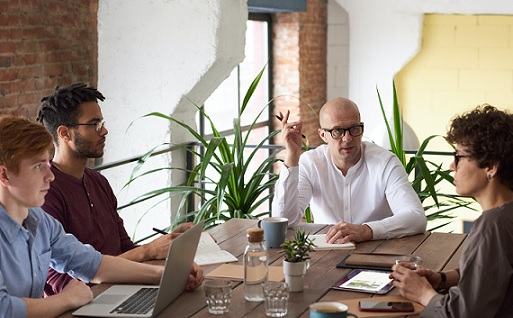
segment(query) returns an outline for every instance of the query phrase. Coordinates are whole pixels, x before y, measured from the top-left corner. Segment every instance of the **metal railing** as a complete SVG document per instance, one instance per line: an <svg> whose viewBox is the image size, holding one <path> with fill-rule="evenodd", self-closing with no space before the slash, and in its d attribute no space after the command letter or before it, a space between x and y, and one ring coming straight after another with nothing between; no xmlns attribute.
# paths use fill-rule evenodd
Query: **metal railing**
<svg viewBox="0 0 513 318"><path fill-rule="evenodd" d="M200 142L188 142L167 147L154 152L149 156L152 157L163 155L177 150L190 149L197 147L204 147ZM100 171L123 166L132 163L137 162L147 155L145 154L127 158L109 163L96 166L93 169ZM185 180L188 180L190 173L195 165L194 158L190 151L186 151L186 159L185 157L186 165L185 170L187 171ZM424 151L424 155L445 156L452 156L453 152L435 151ZM266 149L270 151L279 150L284 147L280 145L261 145L260 148L264 150ZM193 209L196 203L193 196L189 196L189 210ZM205 180L197 180L196 183L203 187L212 182ZM233 130L227 130L219 133L223 136L228 136L233 135ZM413 155L417 152L413 150L406 150L406 155ZM245 148L254 148L258 145L247 144ZM207 135L204 139L209 140L215 136L212 135ZM264 127L265 123L261 123L253 127ZM418 167L415 172L415 176L419 175ZM308 149L314 149L317 147L310 147ZM124 206L119 206L120 211ZM269 201L269 210L271 205Z"/></svg>
<svg viewBox="0 0 513 318"><path fill-rule="evenodd" d="M138 161L144 157L144 155L139 155L130 157L109 163L100 165L93 167L94 170L99 171L117 167L121 166ZM180 150L189 147L202 146L202 144L198 142L190 142L176 145L156 151L149 156L152 157L168 153L176 150ZM452 156L454 152L434 151L424 151L424 155ZM284 147L280 145L261 145L263 149L276 150ZM234 130L230 130L219 133L223 136L229 136L231 131L232 135ZM405 150L406 154L411 155L417 154L415 150ZM190 159L186 159L187 167L192 167L192 162L190 162ZM255 148L257 145L246 145L247 148ZM205 137L206 141L213 137L213 135L210 135ZM309 149L314 149L317 147L309 147ZM256 124L254 128L263 126L256 126Z"/></svg>
<svg viewBox="0 0 513 318"><path fill-rule="evenodd" d="M105 164L98 165L92 168L98 172L99 171L117 167L136 162L143 158L146 155L142 154L144 155L139 155L130 157L109 163ZM152 157L168 153L177 150L184 149L184 147L188 147L201 146L200 142L187 142L189 143L184 143L165 148L154 152L149 156ZM220 136L226 137L234 134L234 130L231 129L220 132ZM253 127L254 129L259 128L266 127L268 124L268 122L262 122L256 123ZM273 145L265 145L261 148L275 149L279 149L281 146ZM204 136L204 139L208 141L214 137L214 134ZM242 131L247 131L251 125L241 127ZM192 162L188 162L189 159L187 159L187 167L192 167ZM257 145L247 145L248 148L253 148Z"/></svg>

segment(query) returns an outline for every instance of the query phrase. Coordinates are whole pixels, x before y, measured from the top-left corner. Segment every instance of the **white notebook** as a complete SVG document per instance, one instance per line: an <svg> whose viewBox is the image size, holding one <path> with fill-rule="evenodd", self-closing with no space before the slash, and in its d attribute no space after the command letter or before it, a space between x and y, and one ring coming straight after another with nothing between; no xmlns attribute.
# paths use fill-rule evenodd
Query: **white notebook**
<svg viewBox="0 0 513 318"><path fill-rule="evenodd" d="M232 262L236 262L239 260L233 255L226 250L222 250L218 244L214 240L208 232L202 232L200 240L195 257L194 261L200 266L207 265L223 263Z"/></svg>
<svg viewBox="0 0 513 318"><path fill-rule="evenodd" d="M316 245L315 250L323 250L342 249L354 249L356 245L352 242L350 242L342 244L331 244L326 242L326 234L317 234L315 235L309 235L310 240L311 239L316 239L312 242Z"/></svg>

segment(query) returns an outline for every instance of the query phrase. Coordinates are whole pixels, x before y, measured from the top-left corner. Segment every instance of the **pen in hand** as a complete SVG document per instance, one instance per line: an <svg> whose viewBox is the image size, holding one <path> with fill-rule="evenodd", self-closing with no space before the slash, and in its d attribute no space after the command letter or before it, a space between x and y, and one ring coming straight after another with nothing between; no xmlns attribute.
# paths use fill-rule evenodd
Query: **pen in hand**
<svg viewBox="0 0 513 318"><path fill-rule="evenodd" d="M168 234L167 232L157 228L153 227L153 231L154 231L163 235L167 235Z"/></svg>
<svg viewBox="0 0 513 318"><path fill-rule="evenodd" d="M281 116L277 115L274 116L281 122L283 119ZM307 139L305 138L307 137L303 134L301 134L303 138Z"/></svg>

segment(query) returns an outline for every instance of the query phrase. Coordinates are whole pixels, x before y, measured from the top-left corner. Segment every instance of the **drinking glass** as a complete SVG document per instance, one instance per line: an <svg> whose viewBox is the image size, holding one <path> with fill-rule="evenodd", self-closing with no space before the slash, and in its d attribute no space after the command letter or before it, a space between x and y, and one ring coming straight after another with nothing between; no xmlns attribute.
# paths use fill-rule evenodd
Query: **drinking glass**
<svg viewBox="0 0 513 318"><path fill-rule="evenodd" d="M289 285L285 282L267 281L269 282L264 283L263 286L265 300L265 304L266 316L271 317L283 317L287 315L288 309Z"/></svg>
<svg viewBox="0 0 513 318"><path fill-rule="evenodd" d="M412 255L413 256L398 256L395 261L396 264L405 263L406 266L410 265L411 269L417 269L421 267L423 262L422 258L421 257Z"/></svg>
<svg viewBox="0 0 513 318"><path fill-rule="evenodd" d="M231 297L232 292L232 288L231 281L227 280L208 280L204 282L204 289L209 312L209 313L214 314L223 314L229 312L229 308Z"/></svg>

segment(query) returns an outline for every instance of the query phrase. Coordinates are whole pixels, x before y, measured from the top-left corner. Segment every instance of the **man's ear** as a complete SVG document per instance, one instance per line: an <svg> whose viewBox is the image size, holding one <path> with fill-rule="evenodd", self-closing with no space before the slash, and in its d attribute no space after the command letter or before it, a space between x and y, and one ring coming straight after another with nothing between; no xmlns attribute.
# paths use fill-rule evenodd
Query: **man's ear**
<svg viewBox="0 0 513 318"><path fill-rule="evenodd" d="M4 186L7 186L9 182L9 178L7 174L7 169L4 165L0 165L0 184Z"/></svg>
<svg viewBox="0 0 513 318"><path fill-rule="evenodd" d="M57 128L57 134L59 138L60 139L64 139L62 140L67 141L71 140L71 133L69 127L62 125Z"/></svg>
<svg viewBox="0 0 513 318"><path fill-rule="evenodd" d="M328 143L326 136L326 131L322 130L324 129L318 128L318 133L321 139L326 143Z"/></svg>

